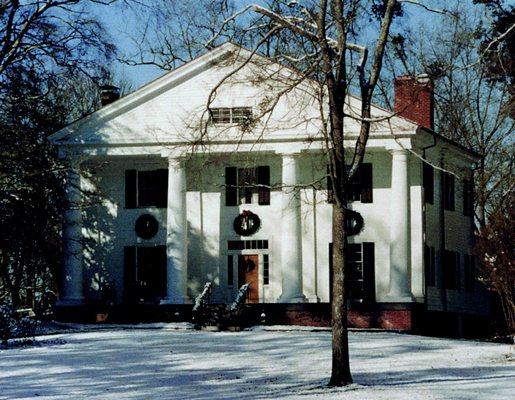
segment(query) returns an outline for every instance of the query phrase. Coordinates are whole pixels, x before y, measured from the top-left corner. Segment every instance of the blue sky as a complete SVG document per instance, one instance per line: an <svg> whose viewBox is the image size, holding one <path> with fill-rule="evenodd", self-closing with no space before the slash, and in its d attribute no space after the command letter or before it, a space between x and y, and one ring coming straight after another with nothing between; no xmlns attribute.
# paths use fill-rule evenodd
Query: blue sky
<svg viewBox="0 0 515 400"><path fill-rule="evenodd" d="M134 33L137 22L131 15L131 13L124 10L119 6L113 7L99 7L97 13L100 18L106 27L113 41L118 47L119 54L127 56L135 51L130 38ZM166 73L157 67L153 66L129 66L115 61L113 67L118 77L131 83L133 91L146 83ZM431 19L438 18L433 14L423 11L418 7L409 6L405 7L406 14L403 22L412 25L418 21L423 22L430 23ZM243 8L246 4L260 2L256 1L241 0L237 2L239 8ZM438 3L438 1L433 1L429 3Z"/></svg>

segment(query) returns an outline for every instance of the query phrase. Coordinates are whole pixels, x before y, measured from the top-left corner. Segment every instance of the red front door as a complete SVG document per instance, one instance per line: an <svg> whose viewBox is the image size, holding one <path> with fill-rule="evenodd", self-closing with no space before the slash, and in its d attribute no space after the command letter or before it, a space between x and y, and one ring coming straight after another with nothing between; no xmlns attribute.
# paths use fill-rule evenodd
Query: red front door
<svg viewBox="0 0 515 400"><path fill-rule="evenodd" d="M259 292L258 288L259 282L259 260L258 255L238 255L238 283L239 287L246 283L250 283L250 288L248 294L247 303L259 303Z"/></svg>

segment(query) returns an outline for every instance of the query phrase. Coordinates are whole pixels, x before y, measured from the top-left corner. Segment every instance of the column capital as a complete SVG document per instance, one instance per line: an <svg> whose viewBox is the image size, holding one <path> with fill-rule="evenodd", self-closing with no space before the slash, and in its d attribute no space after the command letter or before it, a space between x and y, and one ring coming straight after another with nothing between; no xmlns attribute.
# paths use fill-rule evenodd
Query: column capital
<svg viewBox="0 0 515 400"><path fill-rule="evenodd" d="M396 149L391 149L387 150L392 154L392 156L396 155L397 156L408 156L409 154L409 150L404 148L394 148Z"/></svg>
<svg viewBox="0 0 515 400"><path fill-rule="evenodd" d="M287 158L296 158L302 155L302 152L300 151L296 151L292 150L294 151L288 151L280 152L276 153L282 156L280 157Z"/></svg>
<svg viewBox="0 0 515 400"><path fill-rule="evenodd" d="M181 169L185 167L185 164L188 158L187 156L183 155L170 155L166 158L168 159L168 163L169 169Z"/></svg>

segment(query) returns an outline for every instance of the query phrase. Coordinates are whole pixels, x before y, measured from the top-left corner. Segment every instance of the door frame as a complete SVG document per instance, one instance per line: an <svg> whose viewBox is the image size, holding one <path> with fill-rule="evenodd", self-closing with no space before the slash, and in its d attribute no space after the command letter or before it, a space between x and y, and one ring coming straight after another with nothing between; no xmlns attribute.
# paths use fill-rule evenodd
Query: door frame
<svg viewBox="0 0 515 400"><path fill-rule="evenodd" d="M233 264L232 268L233 274L233 285L229 285L227 282L227 276L224 272L225 280L224 284L227 289L227 293L234 297L234 295L239 290L238 283L238 255L258 255L258 292L259 298L258 303L265 303L265 286L269 294L272 293L273 279L273 275L271 271L269 271L269 285L264 285L263 273L264 269L263 262L263 255L268 254L269 258L269 264L273 266L273 259L272 250L270 247L267 249L255 249L233 250L226 250L223 254L224 259L223 264L227 271L228 255L233 255ZM225 244L229 240L243 240L239 238L237 239L226 239ZM232 301L232 299L228 297L227 301ZM260 238L255 240L261 240ZM263 239L270 241L269 239Z"/></svg>

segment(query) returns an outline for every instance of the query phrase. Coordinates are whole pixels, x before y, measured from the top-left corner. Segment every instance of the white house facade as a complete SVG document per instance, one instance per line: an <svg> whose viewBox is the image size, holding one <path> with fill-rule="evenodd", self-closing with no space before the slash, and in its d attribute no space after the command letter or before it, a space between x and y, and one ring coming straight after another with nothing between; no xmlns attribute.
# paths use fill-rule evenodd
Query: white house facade
<svg viewBox="0 0 515 400"><path fill-rule="evenodd" d="M247 124L267 107L289 77L279 80L274 76L293 74L261 57L229 75L249 52L227 43L59 131L50 138L69 165L63 233L64 243L63 279L58 306L71 310L99 303L109 290L110 301L121 307L187 308L206 282L213 282L212 303L231 303L242 283L251 283L247 302L283 313L292 323L297 320L326 322L330 295L332 208L324 141L320 134L320 113L318 105L309 95L309 82L282 95L263 119ZM400 115L373 124L364 163L352 185L350 207L363 216L364 229L350 238L348 276L350 323L357 326L373 326L412 330L418 309L422 315L480 315L487 312L486 294L473 278L473 224L471 192L472 167L478 160L477 154L435 134L424 120L431 113L428 86L411 79L398 84L421 89L420 99L399 93ZM359 131L357 124L348 118L346 140L351 150ZM350 98L348 113L359 108L359 99ZM375 108L374 116L388 116L389 111ZM270 79L252 79L265 69Z"/></svg>

